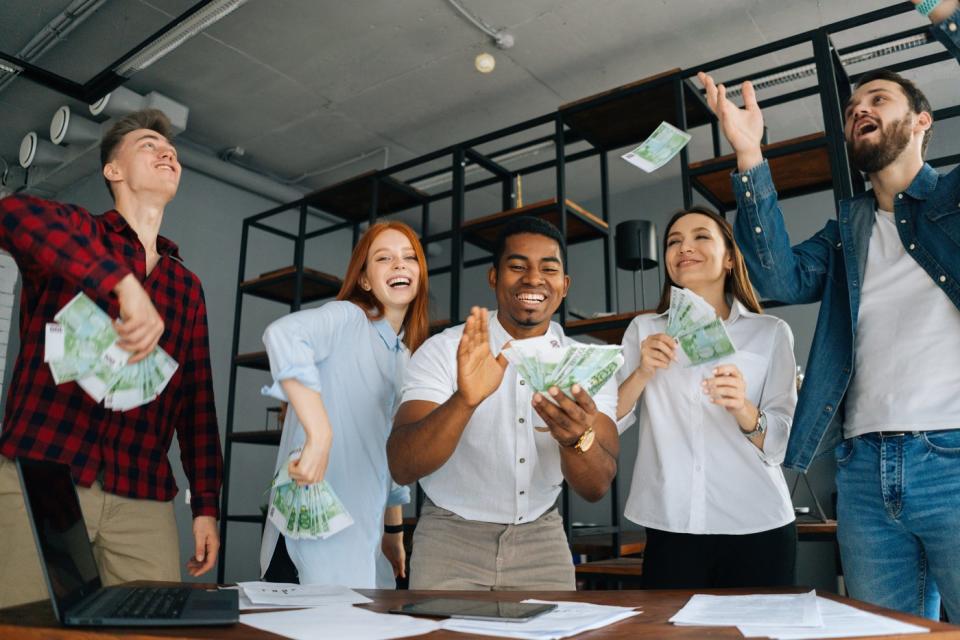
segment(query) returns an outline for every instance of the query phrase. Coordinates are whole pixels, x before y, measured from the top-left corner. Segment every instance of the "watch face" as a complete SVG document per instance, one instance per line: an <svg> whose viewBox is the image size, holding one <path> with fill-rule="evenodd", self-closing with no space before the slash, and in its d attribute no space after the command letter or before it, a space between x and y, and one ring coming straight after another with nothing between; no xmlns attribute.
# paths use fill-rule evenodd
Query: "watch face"
<svg viewBox="0 0 960 640"><path fill-rule="evenodd" d="M581 440L578 442L577 447L581 452L586 452L592 445L594 441L595 437L595 432L591 427L581 436Z"/></svg>

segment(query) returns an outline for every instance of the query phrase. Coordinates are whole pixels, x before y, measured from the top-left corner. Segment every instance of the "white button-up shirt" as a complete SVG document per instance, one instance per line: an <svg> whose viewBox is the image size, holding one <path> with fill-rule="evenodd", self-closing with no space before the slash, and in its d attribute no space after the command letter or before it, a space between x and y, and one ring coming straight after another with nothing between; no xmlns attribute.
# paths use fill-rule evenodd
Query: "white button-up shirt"
<svg viewBox="0 0 960 640"><path fill-rule="evenodd" d="M735 300L725 326L738 352L715 363L686 367L675 361L666 369L659 369L639 398L639 448L625 511L625 517L641 525L672 532L696 534L743 534L760 532L783 526L795 519L792 503L781 468L797 398L792 333L787 323L773 316L751 313ZM734 417L722 407L711 402L700 386L718 364L736 364L746 381L747 399L762 410L768 420L763 452L741 433ZM625 364L618 374L620 383L639 366L641 341L649 335L665 332L667 313L635 317L627 329L623 340Z"/></svg>
<svg viewBox="0 0 960 640"><path fill-rule="evenodd" d="M419 480L426 495L438 506L469 520L506 524L521 524L535 520L555 504L563 481L560 462L560 446L550 433L537 431L533 427L545 425L532 406L533 389L523 381L513 366L509 365L499 388L479 405L470 419L453 454L438 470ZM430 338L417 349L408 365L401 401L421 400L441 404L447 401L457 388L457 348L465 326L459 325ZM612 378L593 398L599 410L616 422L617 387ZM512 338L498 321L495 311L491 311L489 324L490 348L495 357ZM573 343L558 324L551 322L548 333L566 345Z"/></svg>

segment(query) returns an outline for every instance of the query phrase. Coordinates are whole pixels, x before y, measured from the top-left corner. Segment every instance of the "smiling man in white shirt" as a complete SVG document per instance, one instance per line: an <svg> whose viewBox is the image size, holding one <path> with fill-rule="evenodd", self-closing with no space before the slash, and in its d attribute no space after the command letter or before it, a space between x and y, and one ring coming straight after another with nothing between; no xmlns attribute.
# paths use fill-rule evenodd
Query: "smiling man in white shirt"
<svg viewBox="0 0 960 640"><path fill-rule="evenodd" d="M563 237L553 225L537 218L523 217L514 220L500 233L488 277L499 307L494 314L474 306L466 322L426 341L410 360L402 400L387 447L391 474L400 485L420 480L427 497L415 534L410 567L411 589L500 589L573 590L575 586L572 558L555 504L564 480L583 498L596 502L606 493L616 473L619 444L615 422L616 388L611 380L593 398L575 384L572 400L555 388L550 391L557 405L533 391L499 353L510 340L550 335L565 345L570 342L559 325L550 321L569 289Z"/></svg>

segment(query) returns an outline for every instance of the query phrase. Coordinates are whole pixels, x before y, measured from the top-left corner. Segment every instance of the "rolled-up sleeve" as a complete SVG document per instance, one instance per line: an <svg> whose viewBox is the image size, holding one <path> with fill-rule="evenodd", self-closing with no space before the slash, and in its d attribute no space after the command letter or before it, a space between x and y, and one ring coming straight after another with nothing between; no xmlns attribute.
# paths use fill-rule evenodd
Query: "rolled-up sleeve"
<svg viewBox="0 0 960 640"><path fill-rule="evenodd" d="M772 345L769 365L760 400L760 408L767 417L767 428L761 457L767 464L775 466L780 465L784 459L797 400L796 377L796 365L793 334L786 322L778 320Z"/></svg>
<svg viewBox="0 0 960 640"><path fill-rule="evenodd" d="M411 357L405 373L402 395L402 402L418 400L433 402L439 404L446 402L456 390L456 351L460 335L450 334L448 330L441 334L433 337L424 342Z"/></svg>
<svg viewBox="0 0 960 640"><path fill-rule="evenodd" d="M347 305L355 306L348 302L332 302L320 308L292 313L269 324L262 337L269 360L273 384L262 389L264 395L283 401L288 401L280 383L285 380L294 379L317 393L322 392L319 364L328 357L337 339L338 329L351 320L351 311ZM357 308L357 313L363 312Z"/></svg>
<svg viewBox="0 0 960 640"><path fill-rule="evenodd" d="M400 485L391 480L391 487L387 497L386 507L393 507L408 504L411 502L411 494L409 486Z"/></svg>

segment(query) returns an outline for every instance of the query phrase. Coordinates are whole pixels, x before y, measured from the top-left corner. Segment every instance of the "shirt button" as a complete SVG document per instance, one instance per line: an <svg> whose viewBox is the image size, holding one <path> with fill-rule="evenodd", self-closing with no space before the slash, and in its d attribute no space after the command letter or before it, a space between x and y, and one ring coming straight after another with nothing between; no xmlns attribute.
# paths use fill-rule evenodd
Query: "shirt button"
<svg viewBox="0 0 960 640"><path fill-rule="evenodd" d="M519 516L518 519L519 520L523 521L521 520L523 520L523 516Z"/></svg>
<svg viewBox="0 0 960 640"><path fill-rule="evenodd" d="M520 417L522 418L519 418L519 423L522 424L525 422L524 418Z"/></svg>
<svg viewBox="0 0 960 640"><path fill-rule="evenodd" d="M520 490L522 491L519 491L519 495L525 495L525 491L524 490Z"/></svg>
<svg viewBox="0 0 960 640"><path fill-rule="evenodd" d="M941 275L939 278L939 280L941 283L945 283L947 279L945 275Z"/></svg>
<svg viewBox="0 0 960 640"><path fill-rule="evenodd" d="M842 244L841 242L837 242L836 245L837 248L841 248Z"/></svg>
<svg viewBox="0 0 960 640"><path fill-rule="evenodd" d="M525 385L525 381L521 379L519 382L520 385Z"/></svg>
<svg viewBox="0 0 960 640"><path fill-rule="evenodd" d="M760 226L756 226L755 229L754 228L756 234L760 234L762 232L762 228Z"/></svg>
<svg viewBox="0 0 960 640"><path fill-rule="evenodd" d="M957 31L957 27L956 23L952 22L948 24L948 28L950 32L955 32Z"/></svg>
<svg viewBox="0 0 960 640"><path fill-rule="evenodd" d="M748 180L748 176L744 175L742 175L741 178L742 183L747 183L749 179Z"/></svg>
<svg viewBox="0 0 960 640"><path fill-rule="evenodd" d="M905 219L900 219L899 223L904 224L908 221Z"/></svg>
<svg viewBox="0 0 960 640"><path fill-rule="evenodd" d="M833 409L832 405L828 405L830 404L826 405L824 410L825 410L826 413L829 413L833 411Z"/></svg>
<svg viewBox="0 0 960 640"><path fill-rule="evenodd" d="M901 193L897 195L898 199L902 200L903 198L903 194Z"/></svg>
<svg viewBox="0 0 960 640"><path fill-rule="evenodd" d="M522 457L519 459L519 463L525 463L525 458Z"/></svg>
<svg viewBox="0 0 960 640"><path fill-rule="evenodd" d="M750 191L746 191L744 195L745 195L746 198L750 198L751 196L752 195Z"/></svg>
<svg viewBox="0 0 960 640"><path fill-rule="evenodd" d="M909 246L909 250L911 250L911 251L915 249L915 244L913 243L912 242Z"/></svg>

